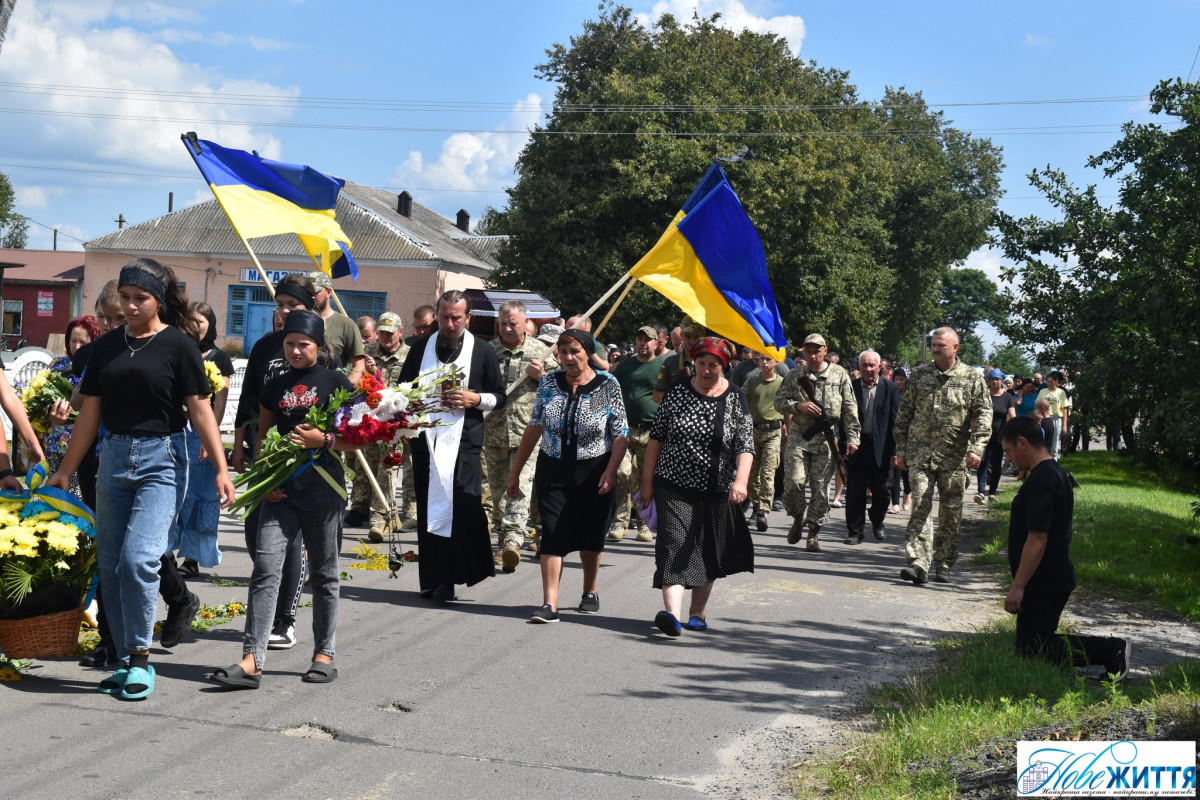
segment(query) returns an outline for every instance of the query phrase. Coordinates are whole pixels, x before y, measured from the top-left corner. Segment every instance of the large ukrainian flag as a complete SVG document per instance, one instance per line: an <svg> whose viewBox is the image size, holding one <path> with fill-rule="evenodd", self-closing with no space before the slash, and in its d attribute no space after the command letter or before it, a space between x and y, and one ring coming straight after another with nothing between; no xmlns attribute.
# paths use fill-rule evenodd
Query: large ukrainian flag
<svg viewBox="0 0 1200 800"><path fill-rule="evenodd" d="M786 355L786 341L781 318L768 281L764 249L753 225L718 163L713 164L654 247L632 269L629 274L663 294L693 319L722 336L782 361Z"/></svg>
<svg viewBox="0 0 1200 800"><path fill-rule="evenodd" d="M235 230L245 239L295 232L305 250L333 277L351 275L356 281L359 269L350 254L351 242L335 220L335 203L344 182L306 166L275 162L245 151L231 149L197 138L194 132L181 137Z"/></svg>

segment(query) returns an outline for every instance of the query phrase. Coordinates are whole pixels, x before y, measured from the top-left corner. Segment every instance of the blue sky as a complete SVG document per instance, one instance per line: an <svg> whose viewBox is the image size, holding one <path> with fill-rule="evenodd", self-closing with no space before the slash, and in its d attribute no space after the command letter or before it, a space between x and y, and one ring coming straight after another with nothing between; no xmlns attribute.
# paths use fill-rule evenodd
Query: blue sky
<svg viewBox="0 0 1200 800"><path fill-rule="evenodd" d="M18 188L17 210L31 218L30 247L49 248L52 227L61 228L60 249L109 232L120 213L132 224L163 214L171 191L177 208L211 197L177 137L186 129L223 144L314 167L361 183L410 190L417 201L451 217L463 207L477 220L486 205L501 205L526 128L548 110L554 89L533 74L547 47L580 32L583 21L597 15L597 0L432 3L292 0L141 2L134 0L19 0L0 57L0 167ZM1117 139L1122 122L1148 120L1144 96L1161 79L1188 75L1200 44L1200 2L983 3L807 2L715 0L637 0L628 4L648 20L667 10L683 17L720 11L729 27L779 32L805 60L848 71L862 99L877 99L888 85L920 90L931 104L965 104L944 109L957 126L991 137L1005 149L1004 210L1017 215L1051 213L1028 185L1025 175L1048 164L1064 169L1078 183L1103 182L1084 162ZM998 274L998 256L981 250L968 263ZM1082 98L1121 98L1104 102L982 105ZM1099 194L1115 201L1115 187L1106 185Z"/></svg>

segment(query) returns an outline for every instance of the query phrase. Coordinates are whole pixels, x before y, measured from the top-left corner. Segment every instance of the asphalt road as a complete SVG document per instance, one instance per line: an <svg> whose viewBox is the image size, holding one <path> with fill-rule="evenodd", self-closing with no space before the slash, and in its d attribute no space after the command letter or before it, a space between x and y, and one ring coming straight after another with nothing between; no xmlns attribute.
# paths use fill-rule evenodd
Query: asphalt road
<svg viewBox="0 0 1200 800"><path fill-rule="evenodd" d="M311 608L301 608L297 628L301 641L292 651L270 652L261 689L223 692L204 676L240 658L243 620L226 623L169 651L156 647L151 657L159 676L155 693L144 702L126 702L94 692L104 673L81 668L72 660L39 660L23 681L0 684L3 700L0 757L0 797L13 798L307 797L312 798L692 798L704 796L776 796L789 752L746 754L746 743L782 720L821 720L845 714L865 683L900 677L905 654L956 626L954 594L989 591L985 584L914 587L898 579L906 514L887 516L888 541L845 546L843 512L835 510L820 556L786 544L787 516L774 512L769 531L756 535L756 572L718 581L709 608L710 631L668 639L651 625L661 597L651 586L653 545L626 540L606 548L600 578L601 613L589 616L572 610L582 579L577 559L564 569L561 623L530 625L528 616L540 603L540 579L534 562L460 592L460 601L444 606L417 599L417 567L407 566L394 581L386 573L347 569L354 580L342 583L336 683L314 686L299 681L311 654ZM251 573L238 522L222 522L223 578L246 581ZM245 590L197 579L190 583L206 604L245 600ZM361 530L348 530L345 551L352 547ZM401 539L406 549L416 542L408 532Z"/></svg>

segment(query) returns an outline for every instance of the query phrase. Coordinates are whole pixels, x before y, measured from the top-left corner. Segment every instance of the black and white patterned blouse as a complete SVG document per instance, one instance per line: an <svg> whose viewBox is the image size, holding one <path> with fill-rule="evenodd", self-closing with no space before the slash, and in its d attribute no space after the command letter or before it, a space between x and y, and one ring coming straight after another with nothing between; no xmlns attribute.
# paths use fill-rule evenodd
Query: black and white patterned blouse
<svg viewBox="0 0 1200 800"><path fill-rule="evenodd" d="M551 458L567 461L583 461L608 454L616 437L628 435L627 417L619 384L609 372L599 371L591 381L572 392L564 370L544 375L539 385L529 425L543 428L540 450Z"/></svg>
<svg viewBox="0 0 1200 800"><path fill-rule="evenodd" d="M742 453L754 453L753 424L745 394L741 389L731 384L725 393L717 397L708 397L694 390L690 379L673 384L664 397L651 428L650 439L663 443L655 471L655 479L663 479L684 492L711 495L727 494L730 489L736 472L736 459Z"/></svg>

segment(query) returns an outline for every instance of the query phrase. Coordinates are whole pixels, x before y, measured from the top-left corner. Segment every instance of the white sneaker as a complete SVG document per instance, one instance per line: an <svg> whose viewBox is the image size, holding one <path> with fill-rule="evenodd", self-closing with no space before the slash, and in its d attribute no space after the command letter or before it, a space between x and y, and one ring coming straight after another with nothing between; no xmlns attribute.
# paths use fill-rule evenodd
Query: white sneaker
<svg viewBox="0 0 1200 800"><path fill-rule="evenodd" d="M268 650L285 650L294 647L297 642L294 625L289 625L283 628L273 631L269 637L267 647Z"/></svg>
<svg viewBox="0 0 1200 800"><path fill-rule="evenodd" d="M982 505L986 505L986 497L981 493L977 493L974 499L977 504Z"/></svg>

